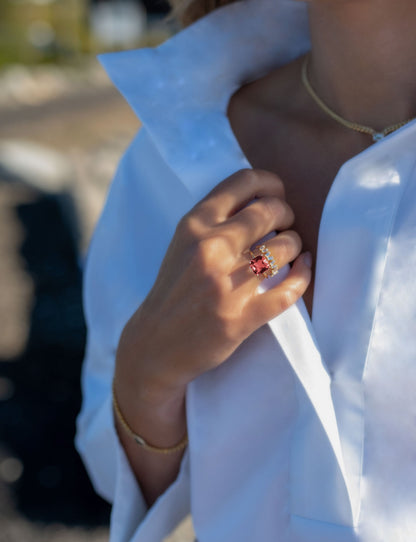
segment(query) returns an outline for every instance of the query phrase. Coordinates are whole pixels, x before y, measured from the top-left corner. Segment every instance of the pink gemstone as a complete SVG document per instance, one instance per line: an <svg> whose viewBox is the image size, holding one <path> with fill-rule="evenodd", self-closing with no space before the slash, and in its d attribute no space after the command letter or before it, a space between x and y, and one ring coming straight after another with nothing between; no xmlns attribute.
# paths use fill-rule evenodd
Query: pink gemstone
<svg viewBox="0 0 416 542"><path fill-rule="evenodd" d="M255 274L258 275L264 272L269 269L270 265L266 257L259 255L251 260L250 263L250 267Z"/></svg>

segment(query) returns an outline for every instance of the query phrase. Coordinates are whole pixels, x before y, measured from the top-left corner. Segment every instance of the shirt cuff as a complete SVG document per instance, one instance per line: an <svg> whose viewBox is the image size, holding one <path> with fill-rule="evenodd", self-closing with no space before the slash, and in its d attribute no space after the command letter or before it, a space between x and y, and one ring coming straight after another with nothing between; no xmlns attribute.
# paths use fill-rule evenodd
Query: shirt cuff
<svg viewBox="0 0 416 542"><path fill-rule="evenodd" d="M161 542L182 520L190 512L190 490L188 449L184 453L177 478L154 503L150 509L148 508L115 429L111 395L109 393L93 420L83 420L76 441L77 448L83 459L97 492L113 504L112 508L110 528L110 542Z"/></svg>
<svg viewBox="0 0 416 542"><path fill-rule="evenodd" d="M185 451L181 464L179 473L176 479L155 502L149 510L146 504L144 498L122 447L118 442L117 449L117 479L111 519L110 536L110 542L160 542L174 530L190 511L190 495L188 450Z"/></svg>
<svg viewBox="0 0 416 542"><path fill-rule="evenodd" d="M188 449L184 453L177 478L154 503L149 510L126 455L115 430L112 407L111 408L111 418L115 434L116 450L116 480L110 527L110 542L160 542L171 533L190 511L190 493Z"/></svg>

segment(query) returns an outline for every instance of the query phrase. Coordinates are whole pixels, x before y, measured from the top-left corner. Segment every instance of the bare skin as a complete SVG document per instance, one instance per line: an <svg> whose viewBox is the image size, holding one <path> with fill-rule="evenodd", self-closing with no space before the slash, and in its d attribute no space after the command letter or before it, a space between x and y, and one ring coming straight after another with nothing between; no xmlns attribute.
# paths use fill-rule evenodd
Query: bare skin
<svg viewBox="0 0 416 542"><path fill-rule="evenodd" d="M230 100L228 114L233 131L246 156L254 168L259 168L278 173L284 182L287 201L295 213L295 222L293 228L301 237L304 250L311 252L313 262L316 262L319 226L322 212L326 197L339 168L343 163L369 146L371 142L368 136L352 133L344 129L330 119L322 118L320 110L313 104L299 81L303 57L251 84L242 87ZM314 281L312 280L303 297L309 314L312 315Z"/></svg>
<svg viewBox="0 0 416 542"><path fill-rule="evenodd" d="M119 344L116 362L115 386L121 409L132 428L155 446L168 447L180 442L186 430L185 411L185 388L193 378L222 363L248 335L303 295L310 314L313 302L311 272L300 252L310 250L315 262L320 218L326 196L340 166L372 143L371 138L346 129L327 117L309 98L300 81L300 58L292 63L239 90L230 101L228 115L236 137L255 170L239 172L223 182L182 220L167 253L165 262L150 294L126 325ZM310 19L312 49L310 79L317 92L333 109L346 118L378 129L416 115L416 3L412 0L310 0ZM118 425L120 438L147 502L151 505L177 476L182 452L163 457L140 449ZM260 298L256 293L256 278L247 274L247 261L241 252L271 229L280 232L270 245L280 264L293 262L291 274L281 285ZM185 259L192 264L192 272L174 270L184 267L175 263ZM243 208L254 197L260 198L255 205Z"/></svg>
<svg viewBox="0 0 416 542"><path fill-rule="evenodd" d="M244 170L236 173L221 183L183 218L179 224L152 290L125 327L119 345L116 363L115 386L121 409L132 428L141 427L140 434L157 446L170 447L180 441L185 432L184 399L187 384L201 374L222 364L244 340L267 321L284 311L304 293L311 277L311 271L301 254L301 241L299 235L290 228L294 220L293 212L285 201L283 184L275 174L260 170ZM267 243L273 254L279 254L282 264L294 261L291 271L282 283L262 295L257 292L258 280L248 267L248 259L243 253L258 240L274 230L282 231ZM152 502L166 482L155 488L155 473L142 465L156 464L162 469L175 460L171 456L168 461L144 450L137 450L137 445L121 430L120 436L135 469L141 469L141 487L147 487L147 500ZM167 468L166 476L171 481L172 471ZM162 475L158 468L157 479ZM255 198L255 202L247 206Z"/></svg>

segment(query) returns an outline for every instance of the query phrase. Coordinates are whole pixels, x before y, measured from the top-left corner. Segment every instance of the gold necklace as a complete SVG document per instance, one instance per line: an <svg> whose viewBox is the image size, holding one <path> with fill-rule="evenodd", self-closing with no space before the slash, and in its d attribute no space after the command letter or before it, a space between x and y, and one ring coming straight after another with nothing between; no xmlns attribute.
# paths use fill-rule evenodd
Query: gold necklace
<svg viewBox="0 0 416 542"><path fill-rule="evenodd" d="M324 103L315 92L309 81L307 73L309 55L306 55L302 67L302 81L307 91L320 108L335 120L344 126L353 130L371 135L374 142L380 141L382 139L387 135L400 128L416 118L414 117L396 124L387 127L381 131L378 131L370 127L346 120L337 114Z"/></svg>

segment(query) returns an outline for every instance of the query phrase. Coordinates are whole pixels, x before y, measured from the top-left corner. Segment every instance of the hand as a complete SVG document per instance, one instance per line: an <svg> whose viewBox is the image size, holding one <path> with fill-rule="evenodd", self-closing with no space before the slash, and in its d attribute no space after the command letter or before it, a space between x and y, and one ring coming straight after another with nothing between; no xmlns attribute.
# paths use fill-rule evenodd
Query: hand
<svg viewBox="0 0 416 542"><path fill-rule="evenodd" d="M118 348L116 375L132 388L132 396L140 390L142 398L183 396L186 384L199 375L223 363L248 336L265 323L285 310L304 294L311 280L311 270L303 256L299 256L302 243L298 233L288 229L294 222L294 214L285 200L283 183L275 174L261 170L241 170L223 181L180 221L162 264L153 288L143 303L125 326ZM280 267L294 261L288 276L278 285L261 294L257 291L259 280L249 268L249 256L242 254L260 239L276 229L279 233L266 244Z"/></svg>

